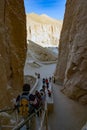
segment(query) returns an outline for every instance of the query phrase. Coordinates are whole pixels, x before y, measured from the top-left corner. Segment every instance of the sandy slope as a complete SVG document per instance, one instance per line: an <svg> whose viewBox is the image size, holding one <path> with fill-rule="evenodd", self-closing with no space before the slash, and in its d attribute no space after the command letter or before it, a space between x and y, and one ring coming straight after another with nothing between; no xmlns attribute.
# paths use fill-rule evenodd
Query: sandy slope
<svg viewBox="0 0 87 130"><path fill-rule="evenodd" d="M28 58L30 57L34 57L39 60L42 61L56 61L57 59L57 54L53 53L53 51L52 51L47 48L42 48L44 47L40 46L32 41L29 40L28 49L28 54L27 52Z"/></svg>

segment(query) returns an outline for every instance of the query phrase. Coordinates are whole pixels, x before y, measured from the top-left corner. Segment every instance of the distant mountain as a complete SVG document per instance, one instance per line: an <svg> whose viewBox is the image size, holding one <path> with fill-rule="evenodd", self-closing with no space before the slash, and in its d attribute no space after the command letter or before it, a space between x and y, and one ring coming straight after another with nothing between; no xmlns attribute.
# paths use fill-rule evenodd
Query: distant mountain
<svg viewBox="0 0 87 130"><path fill-rule="evenodd" d="M33 13L29 14L27 14L27 19L34 21L38 23L47 24L60 24L60 27L62 22L61 20L57 20L50 17L45 14L40 15Z"/></svg>
<svg viewBox="0 0 87 130"><path fill-rule="evenodd" d="M62 26L62 22L61 20L57 20L50 17L44 14L40 15L33 13L29 14L26 15L27 25L27 40L29 40L33 41L38 44L40 44L40 45L45 47L46 46L58 46L59 42L59 39Z"/></svg>

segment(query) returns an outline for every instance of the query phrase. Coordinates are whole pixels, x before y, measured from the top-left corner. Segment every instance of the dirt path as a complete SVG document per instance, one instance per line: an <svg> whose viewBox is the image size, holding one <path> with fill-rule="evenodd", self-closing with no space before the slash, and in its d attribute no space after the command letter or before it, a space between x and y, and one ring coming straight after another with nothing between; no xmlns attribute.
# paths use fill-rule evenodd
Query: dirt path
<svg viewBox="0 0 87 130"><path fill-rule="evenodd" d="M80 104L79 103L72 100L67 97L63 94L62 94L60 90L61 88L61 86L55 85L53 85L54 101L54 110L52 114L50 114L49 118L49 122L50 130L81 130L82 126L86 123L87 119L87 106L84 106Z"/></svg>

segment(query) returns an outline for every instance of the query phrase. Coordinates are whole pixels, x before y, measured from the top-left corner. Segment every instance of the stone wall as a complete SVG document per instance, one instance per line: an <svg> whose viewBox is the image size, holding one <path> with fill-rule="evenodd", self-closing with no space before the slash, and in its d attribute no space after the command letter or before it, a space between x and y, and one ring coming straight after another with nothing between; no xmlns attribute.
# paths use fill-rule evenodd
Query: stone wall
<svg viewBox="0 0 87 130"><path fill-rule="evenodd" d="M72 98L79 101L83 103L87 103L87 1L85 0L74 0L76 1L71 0L67 0L66 7L66 9L64 19L63 26L60 39L59 52L58 58L58 62L55 75L56 77L56 81L64 83L64 88L62 91L71 98Z"/></svg>
<svg viewBox="0 0 87 130"><path fill-rule="evenodd" d="M14 95L16 96L18 92L21 88L23 84L23 71L26 54L26 19L25 15L24 6L23 0L0 0L0 108L10 104L12 99L13 99Z"/></svg>

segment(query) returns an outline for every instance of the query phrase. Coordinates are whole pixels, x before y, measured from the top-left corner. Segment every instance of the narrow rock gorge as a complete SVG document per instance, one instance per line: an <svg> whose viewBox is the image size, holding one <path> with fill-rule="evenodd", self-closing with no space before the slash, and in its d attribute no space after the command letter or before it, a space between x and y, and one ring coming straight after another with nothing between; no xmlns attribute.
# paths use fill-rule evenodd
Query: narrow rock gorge
<svg viewBox="0 0 87 130"><path fill-rule="evenodd" d="M29 14L26 15L27 25L27 40L30 40L44 47L47 46L47 47L50 46L58 46L59 44L59 39L62 26L62 20L57 20L50 17L44 14L42 15L40 15L33 13Z"/></svg>
<svg viewBox="0 0 87 130"><path fill-rule="evenodd" d="M76 1L71 0L67 0L65 14L64 19L63 26L60 39L59 49L58 62L55 74L56 78L56 82L60 82L63 83L64 89L63 87L62 91L71 98L77 100L82 103L85 104L87 104L87 1L85 0L74 0Z"/></svg>
<svg viewBox="0 0 87 130"><path fill-rule="evenodd" d="M7 103L9 107L9 105L14 97L15 96L16 96L18 92L19 94L18 90L20 90L23 84L23 71L26 54L26 20L24 8L24 4L23 0L0 0L0 109L4 107L6 107Z"/></svg>

